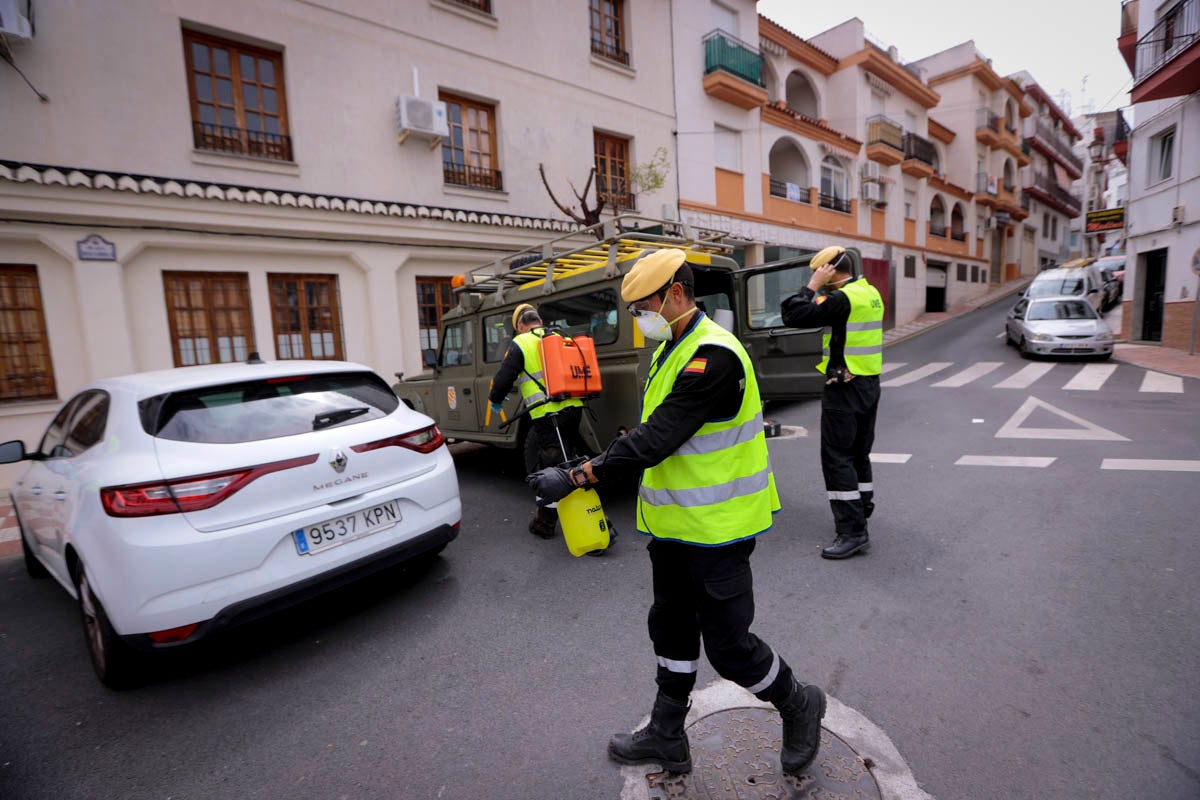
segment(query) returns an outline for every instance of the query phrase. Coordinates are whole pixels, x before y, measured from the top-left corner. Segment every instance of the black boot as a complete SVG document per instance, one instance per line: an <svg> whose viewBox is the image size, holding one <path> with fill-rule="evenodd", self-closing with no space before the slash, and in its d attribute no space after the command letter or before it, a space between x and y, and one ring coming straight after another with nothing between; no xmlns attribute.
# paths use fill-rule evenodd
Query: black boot
<svg viewBox="0 0 1200 800"><path fill-rule="evenodd" d="M683 727L690 704L671 698L660 691L657 696L648 725L632 734L622 733L614 735L609 741L609 754L612 759L621 763L630 764L657 762L666 770L678 773L686 773L692 770L689 743Z"/></svg>
<svg viewBox="0 0 1200 800"><path fill-rule="evenodd" d="M556 534L556 526L558 519L557 510L549 508L539 507L535 512L529 523L529 531L536 536L545 539L552 539Z"/></svg>
<svg viewBox="0 0 1200 800"><path fill-rule="evenodd" d="M869 548L869 537L867 531L863 529L860 533L838 534L833 543L821 551L821 557L828 559L843 559L848 558L860 552L865 553Z"/></svg>
<svg viewBox="0 0 1200 800"><path fill-rule="evenodd" d="M821 689L813 684L802 685L793 676L791 692L785 699L774 704L781 714L783 729L783 742L781 752L782 769L785 774L798 775L812 763L818 753L820 742L821 721L826 711L826 698Z"/></svg>

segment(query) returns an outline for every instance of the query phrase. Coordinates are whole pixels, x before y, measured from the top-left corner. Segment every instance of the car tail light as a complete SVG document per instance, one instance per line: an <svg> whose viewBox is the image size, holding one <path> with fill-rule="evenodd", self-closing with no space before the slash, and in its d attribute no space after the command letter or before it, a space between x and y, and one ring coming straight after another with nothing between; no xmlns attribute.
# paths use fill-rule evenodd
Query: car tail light
<svg viewBox="0 0 1200 800"><path fill-rule="evenodd" d="M313 454L229 471L184 477L168 480L101 488L100 493L103 507L111 517L141 517L202 510L215 506L251 482L266 474L314 463L319 455Z"/></svg>
<svg viewBox="0 0 1200 800"><path fill-rule="evenodd" d="M397 446L423 453L430 453L445 443L445 438L436 425L432 425L412 432L403 434L358 445L352 446L353 451L362 453L387 447Z"/></svg>
<svg viewBox="0 0 1200 800"><path fill-rule="evenodd" d="M145 635L157 644L164 644L178 642L185 640L196 630L200 623L199 622L161 631L150 632Z"/></svg>

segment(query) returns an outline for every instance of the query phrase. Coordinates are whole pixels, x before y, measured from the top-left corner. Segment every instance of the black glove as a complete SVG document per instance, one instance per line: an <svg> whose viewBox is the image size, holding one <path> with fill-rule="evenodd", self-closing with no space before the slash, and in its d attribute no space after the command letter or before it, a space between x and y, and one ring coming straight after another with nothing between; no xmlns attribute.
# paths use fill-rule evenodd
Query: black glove
<svg viewBox="0 0 1200 800"><path fill-rule="evenodd" d="M570 471L558 467L551 467L530 474L526 477L526 481L535 491L539 505L545 505L556 502L565 497L577 488L571 478Z"/></svg>

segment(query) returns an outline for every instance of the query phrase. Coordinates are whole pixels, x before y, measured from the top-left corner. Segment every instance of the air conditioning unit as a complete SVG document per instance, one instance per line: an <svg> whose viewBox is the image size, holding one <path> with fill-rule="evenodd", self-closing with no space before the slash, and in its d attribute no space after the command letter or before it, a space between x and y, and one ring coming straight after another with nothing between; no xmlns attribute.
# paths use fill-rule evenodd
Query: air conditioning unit
<svg viewBox="0 0 1200 800"><path fill-rule="evenodd" d="M861 186L863 200L873 204L879 202L881 198L880 185L877 183L863 183Z"/></svg>
<svg viewBox="0 0 1200 800"><path fill-rule="evenodd" d="M1181 225L1184 223L1185 209L1185 205L1181 205L1173 207L1171 225Z"/></svg>
<svg viewBox="0 0 1200 800"><path fill-rule="evenodd" d="M861 172L862 176L865 181L879 181L881 174L880 164L869 160L863 163Z"/></svg>
<svg viewBox="0 0 1200 800"><path fill-rule="evenodd" d="M449 134L446 105L444 102L430 100L418 97L405 95L397 98L396 105L396 121L398 140L402 145L410 134L416 133L431 138L431 148L436 146Z"/></svg>
<svg viewBox="0 0 1200 800"><path fill-rule="evenodd" d="M28 17L29 9L29 0L0 0L0 33L11 40L20 40L27 41L33 38L32 26Z"/></svg>

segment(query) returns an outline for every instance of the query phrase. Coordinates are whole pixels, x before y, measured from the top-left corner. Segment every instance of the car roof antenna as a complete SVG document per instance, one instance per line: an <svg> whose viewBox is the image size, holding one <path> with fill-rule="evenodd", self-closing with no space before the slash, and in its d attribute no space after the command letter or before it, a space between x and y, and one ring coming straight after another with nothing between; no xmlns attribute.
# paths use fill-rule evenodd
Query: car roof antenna
<svg viewBox="0 0 1200 800"><path fill-rule="evenodd" d="M265 363L257 351L255 351L250 353L245 363L253 365L261 364Z"/></svg>

